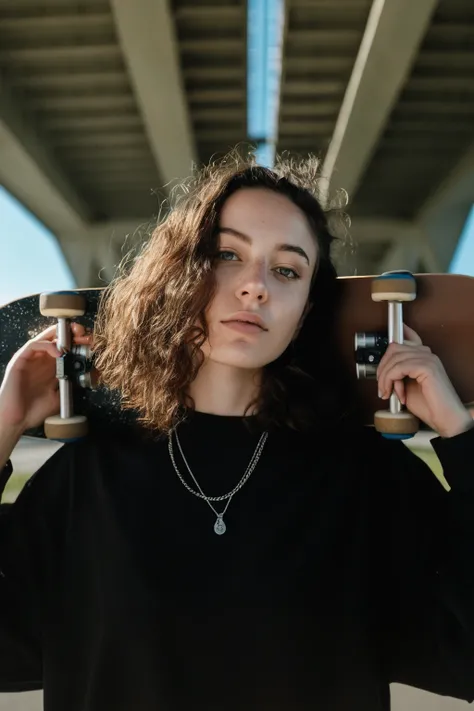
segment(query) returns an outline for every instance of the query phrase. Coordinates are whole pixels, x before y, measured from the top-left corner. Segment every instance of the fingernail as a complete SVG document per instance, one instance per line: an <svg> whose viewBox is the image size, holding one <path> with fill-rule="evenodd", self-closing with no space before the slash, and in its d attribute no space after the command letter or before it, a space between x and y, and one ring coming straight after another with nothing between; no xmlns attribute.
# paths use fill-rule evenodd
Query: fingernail
<svg viewBox="0 0 474 711"><path fill-rule="evenodd" d="M382 394L380 390L378 390L378 397L381 399L382 398Z"/></svg>

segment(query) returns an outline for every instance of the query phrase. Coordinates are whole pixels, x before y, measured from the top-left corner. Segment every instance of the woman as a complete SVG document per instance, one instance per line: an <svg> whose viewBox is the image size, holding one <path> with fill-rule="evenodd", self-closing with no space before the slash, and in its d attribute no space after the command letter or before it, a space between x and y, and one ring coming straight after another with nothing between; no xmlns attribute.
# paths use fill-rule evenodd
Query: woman
<svg viewBox="0 0 474 711"><path fill-rule="evenodd" d="M38 471L3 518L0 551L1 570L0 690L44 689L46 711L113 711L268 710L388 711L390 682L400 682L471 701L474 697L474 482L471 467L474 445L472 421L436 357L408 329L405 345L391 345L378 368L378 386L383 399L394 389L409 409L440 435L432 442L452 489L448 494L428 468L401 443L388 440L357 424L357 403L347 411L342 404L348 396L332 343L336 272L331 262L332 230L317 198L314 160L298 165L280 163L272 172L248 162L224 161L201 172L174 205L128 272L115 280L101 308L94 335L98 369L105 384L122 392L124 406L140 413L140 426L64 446ZM22 432L59 408L54 377L55 336L52 328L29 343L13 358L0 393L0 451L4 464ZM75 325L75 342L88 343L91 337Z"/></svg>

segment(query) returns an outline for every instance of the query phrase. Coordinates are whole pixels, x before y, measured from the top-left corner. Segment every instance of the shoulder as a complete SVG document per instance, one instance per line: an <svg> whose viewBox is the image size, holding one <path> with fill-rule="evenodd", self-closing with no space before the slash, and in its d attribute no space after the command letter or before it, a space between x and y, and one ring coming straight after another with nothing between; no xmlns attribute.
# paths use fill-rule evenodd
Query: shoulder
<svg viewBox="0 0 474 711"><path fill-rule="evenodd" d="M91 487L102 479L125 470L131 472L139 468L140 460L146 457L150 444L145 437L133 430L105 431L92 431L82 439L64 444L52 454L30 478L23 488L17 500L21 506L21 501L30 502L39 498L45 506L48 501L52 502Z"/></svg>
<svg viewBox="0 0 474 711"><path fill-rule="evenodd" d="M342 422L320 427L311 432L298 434L298 438L303 449L325 455L336 467L350 467L351 471L374 470L397 470L401 467L416 468L423 468L423 463L402 440L384 438L373 426L366 426L351 422Z"/></svg>
<svg viewBox="0 0 474 711"><path fill-rule="evenodd" d="M337 442L341 445L339 452L347 451L348 446L352 452L362 452L366 453L377 449L383 446L383 437L377 432L373 426L365 426L349 421L341 420L340 422L320 423L309 430L305 432L294 433L293 437L297 437L303 442L318 444L317 446L332 445ZM401 443L397 442L390 445L398 448Z"/></svg>

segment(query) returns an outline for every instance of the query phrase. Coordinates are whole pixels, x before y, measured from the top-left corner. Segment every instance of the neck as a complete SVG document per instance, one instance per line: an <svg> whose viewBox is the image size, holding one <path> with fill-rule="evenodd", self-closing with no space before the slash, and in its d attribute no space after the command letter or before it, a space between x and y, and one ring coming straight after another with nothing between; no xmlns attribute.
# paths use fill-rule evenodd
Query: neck
<svg viewBox="0 0 474 711"><path fill-rule="evenodd" d="M243 416L247 407L257 396L261 380L261 369L251 370L223 365L206 359L200 368L197 376L189 388L189 393L194 401L195 409L200 412L226 416ZM246 415L255 414L252 407Z"/></svg>

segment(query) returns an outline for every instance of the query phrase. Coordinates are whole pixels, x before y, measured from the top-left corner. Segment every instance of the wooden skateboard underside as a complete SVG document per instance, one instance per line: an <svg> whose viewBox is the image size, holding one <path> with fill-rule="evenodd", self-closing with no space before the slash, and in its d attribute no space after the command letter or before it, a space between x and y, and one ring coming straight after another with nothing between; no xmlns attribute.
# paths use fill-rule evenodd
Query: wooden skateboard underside
<svg viewBox="0 0 474 711"><path fill-rule="evenodd" d="M414 301L403 305L403 321L418 333L422 340L440 359L462 401L467 405L474 402L474 277L450 274L422 274L416 275L417 287L417 297ZM374 302L371 298L371 277L358 277L341 277L339 281L342 291L342 306L340 310L336 331L339 335L339 344L346 362L354 369L354 334L358 332L387 332L387 304ZM388 406L377 396L377 383L372 380L357 380L357 388L365 406L365 411L370 422L374 411Z"/></svg>

